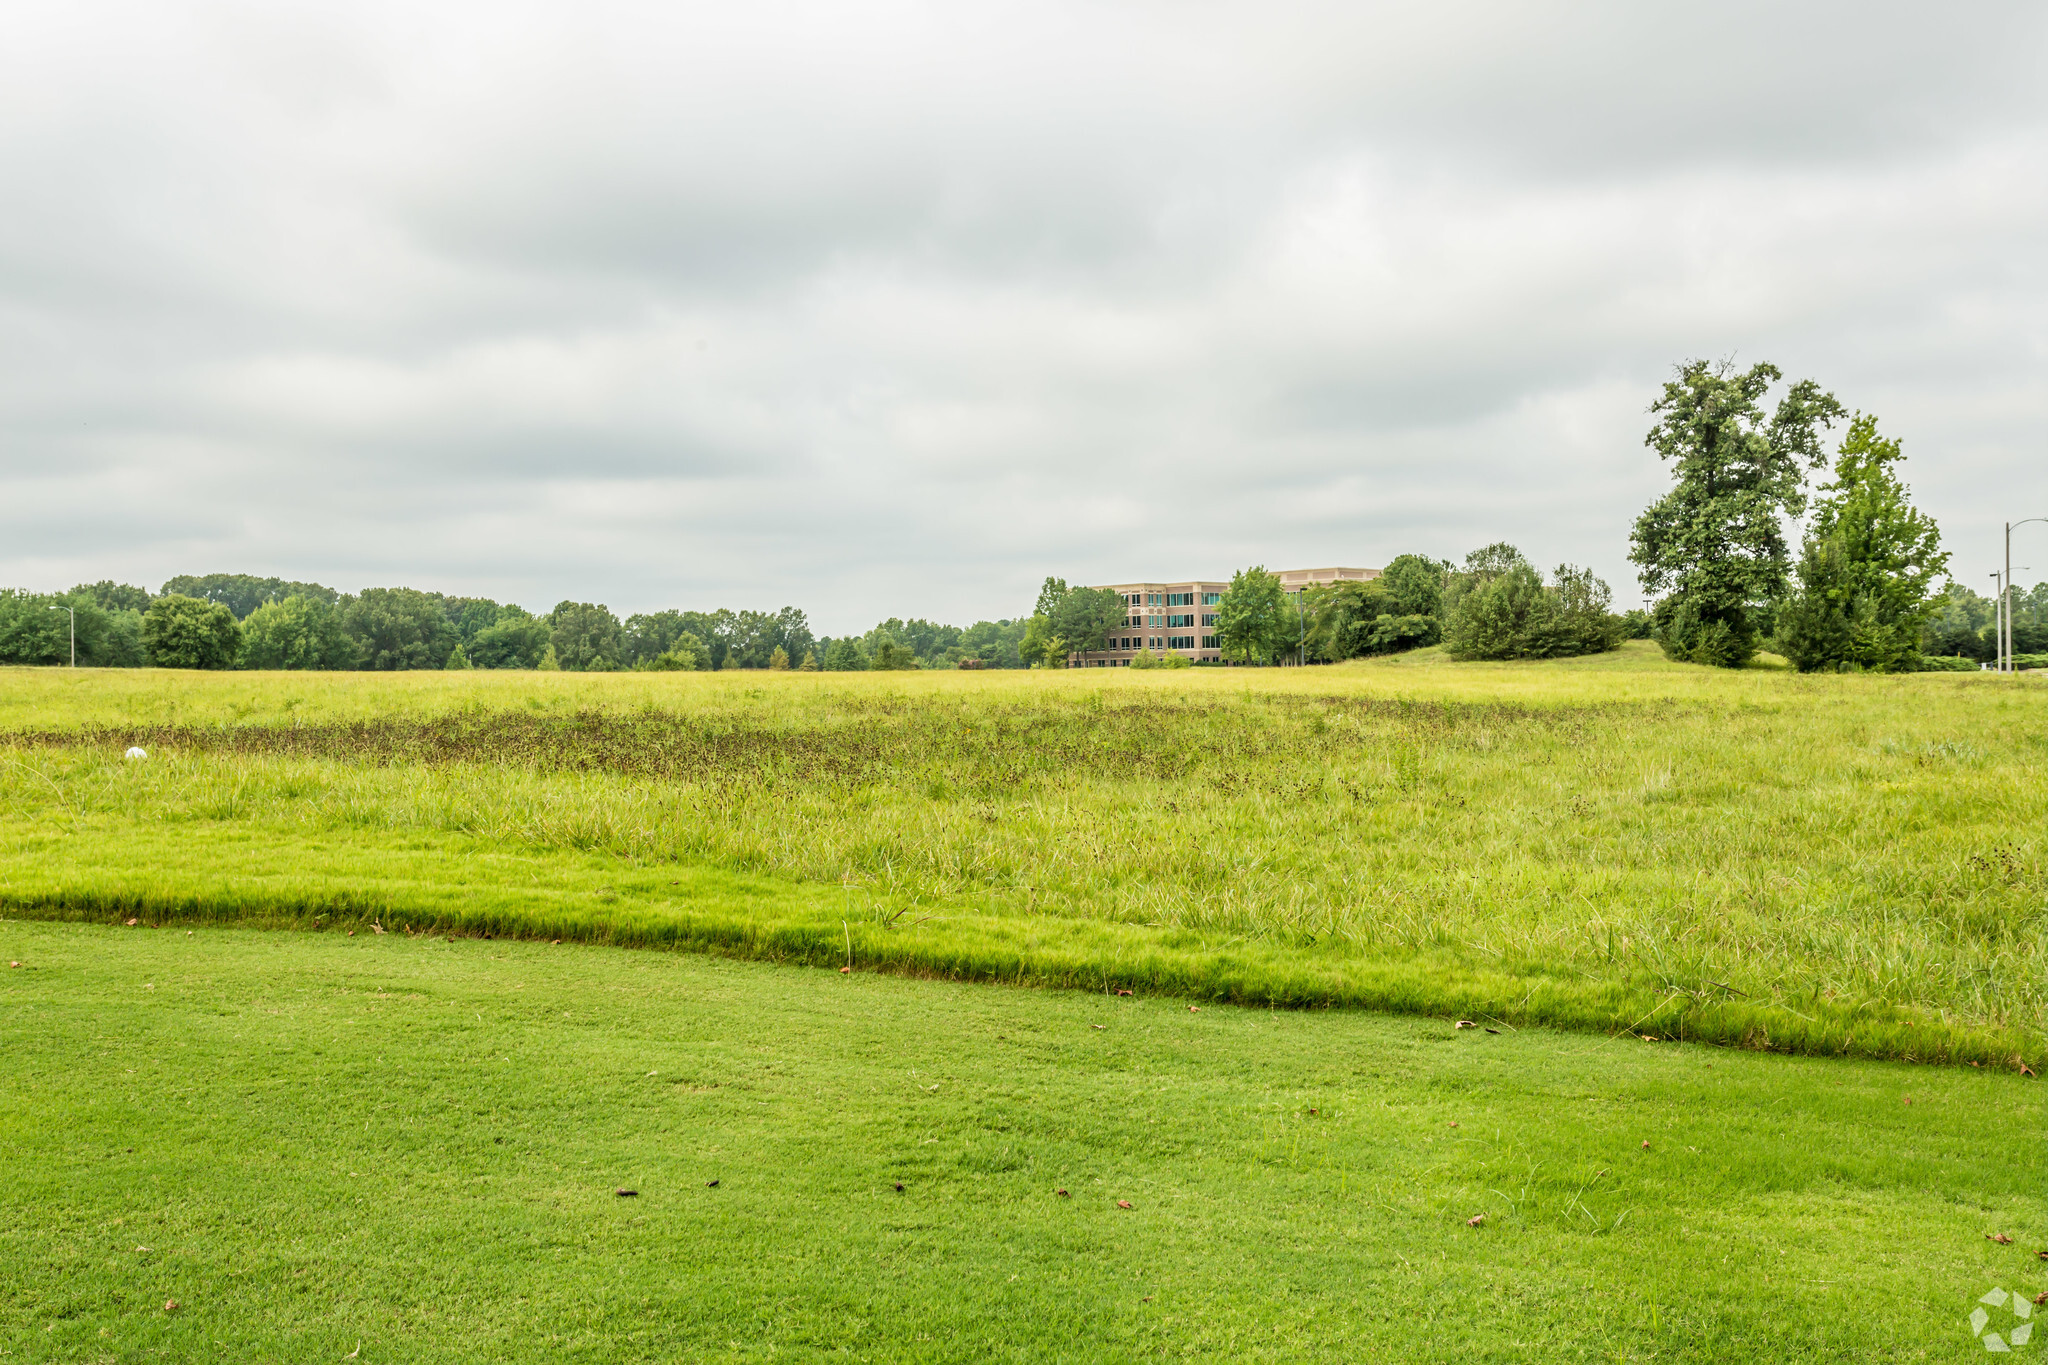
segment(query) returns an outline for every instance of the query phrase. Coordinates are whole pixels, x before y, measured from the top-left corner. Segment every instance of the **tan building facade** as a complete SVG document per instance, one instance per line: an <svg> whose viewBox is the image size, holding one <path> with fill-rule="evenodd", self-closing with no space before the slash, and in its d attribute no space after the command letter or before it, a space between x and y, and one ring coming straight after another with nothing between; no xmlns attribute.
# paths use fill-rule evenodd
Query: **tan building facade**
<svg viewBox="0 0 2048 1365"><path fill-rule="evenodd" d="M1069 667L1125 667L1139 654L1181 654L1197 662L1223 662L1216 626L1220 599L1229 586L1228 581L1190 580L1093 585L1117 592L1124 598L1127 608L1123 627L1110 631L1106 649L1069 655ZM1282 587L1292 595L1306 588L1344 580L1365 581L1379 577L1380 569L1332 567L1279 572Z"/></svg>

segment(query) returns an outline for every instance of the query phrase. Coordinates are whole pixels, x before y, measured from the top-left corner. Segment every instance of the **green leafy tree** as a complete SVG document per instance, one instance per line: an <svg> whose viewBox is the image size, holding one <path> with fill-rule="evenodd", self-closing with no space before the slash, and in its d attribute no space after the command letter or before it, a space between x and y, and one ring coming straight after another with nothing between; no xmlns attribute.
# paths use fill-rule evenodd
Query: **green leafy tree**
<svg viewBox="0 0 2048 1365"><path fill-rule="evenodd" d="M805 650L801 663L797 666L797 671L808 672L819 672L819 666L816 649Z"/></svg>
<svg viewBox="0 0 2048 1365"><path fill-rule="evenodd" d="M1217 632L1221 651L1226 658L1242 663L1269 664L1294 647L1302 635L1303 623L1295 605L1285 592L1278 577L1259 565L1237 572L1218 606Z"/></svg>
<svg viewBox="0 0 2048 1365"><path fill-rule="evenodd" d="M709 653L701 641L686 631L677 631L670 641L669 648L657 655L639 660L632 665L633 669L645 671L703 671L709 667Z"/></svg>
<svg viewBox="0 0 2048 1365"><path fill-rule="evenodd" d="M146 589L133 585L117 583L111 580L102 580L96 583L76 585L65 597L71 601L89 600L106 612L132 611L138 614L147 610L152 597Z"/></svg>
<svg viewBox="0 0 2048 1365"><path fill-rule="evenodd" d="M464 649L459 643L452 652L445 666L447 670L454 671L472 670L474 666L468 658Z"/></svg>
<svg viewBox="0 0 2048 1365"><path fill-rule="evenodd" d="M1030 617L1019 645L1020 658L1026 668L1065 668L1069 652L1065 639L1054 632L1050 619L1045 613L1039 612Z"/></svg>
<svg viewBox="0 0 2048 1365"><path fill-rule="evenodd" d="M403 587L367 589L341 606L342 625L353 646L357 667L374 671L435 670L443 668L458 641L456 628L448 618L440 595Z"/></svg>
<svg viewBox="0 0 2048 1365"><path fill-rule="evenodd" d="M1078 652L1099 651L1106 647L1109 632L1121 626L1129 609L1121 594L1106 588L1073 587L1060 597L1050 619L1052 631L1065 645L1059 663L1064 664L1066 655Z"/></svg>
<svg viewBox="0 0 2048 1365"><path fill-rule="evenodd" d="M506 607L496 623L478 632L464 648L473 666L486 669L535 669L549 648L552 638L552 627L547 619L534 617L517 607Z"/></svg>
<svg viewBox="0 0 2048 1365"><path fill-rule="evenodd" d="M771 671L789 671L791 666L789 656L786 650L778 645L774 649L771 654L768 666Z"/></svg>
<svg viewBox="0 0 2048 1365"><path fill-rule="evenodd" d="M69 622L65 611L54 609L57 599L41 594L0 588L0 663L19 665L67 664L70 656Z"/></svg>
<svg viewBox="0 0 2048 1365"><path fill-rule="evenodd" d="M295 595L335 605L341 594L320 584L238 574L180 575L167 581L160 590L160 595L184 595L216 602L229 608L237 620L245 619L260 605Z"/></svg>
<svg viewBox="0 0 2048 1365"><path fill-rule="evenodd" d="M563 601L550 613L551 646L559 667L565 671L612 671L618 668L623 634L619 620L603 605Z"/></svg>
<svg viewBox="0 0 2048 1365"><path fill-rule="evenodd" d="M1804 513L1804 472L1825 463L1820 432L1844 414L1840 404L1808 379L1792 385L1766 423L1761 403L1782 372L1764 363L1744 371L1696 360L1682 365L1649 410L1659 418L1644 442L1673 464L1675 487L1637 519L1631 549L1645 592L1662 597L1654 610L1654 636L1671 659L1733 667L1745 665L1759 647L1760 625L1787 588L1789 562L1783 519Z"/></svg>
<svg viewBox="0 0 2048 1365"><path fill-rule="evenodd" d="M917 657L909 646L885 634L876 643L870 655L869 666L873 671L893 671L914 670L919 667Z"/></svg>
<svg viewBox="0 0 2048 1365"><path fill-rule="evenodd" d="M850 637L841 637L830 642L826 649L823 666L826 671L865 671L868 667L868 661L856 640Z"/></svg>
<svg viewBox="0 0 2048 1365"><path fill-rule="evenodd" d="M230 609L218 603L176 594L159 595L143 616L143 642L153 664L159 667L190 669L226 669L234 666L241 648L241 629Z"/></svg>
<svg viewBox="0 0 2048 1365"><path fill-rule="evenodd" d="M1025 666L1019 650L1026 628L1026 619L1017 620L979 621L962 632L960 643L961 657L978 658L985 668L1015 669Z"/></svg>
<svg viewBox="0 0 2048 1365"><path fill-rule="evenodd" d="M354 651L336 608L324 600L295 595L257 607L242 624L243 644L238 666L250 669L321 670L350 668L354 662Z"/></svg>
<svg viewBox="0 0 2048 1365"><path fill-rule="evenodd" d="M1386 612L1396 617L1407 616L1436 617L1440 612L1444 584L1452 566L1447 562L1405 553L1388 562L1377 582L1387 598Z"/></svg>
<svg viewBox="0 0 2048 1365"><path fill-rule="evenodd" d="M1807 533L1793 591L1777 615L1777 648L1801 671L1854 668L1886 673L1918 669L1924 631L1945 605L1932 586L1949 562L1933 519L1913 507L1894 467L1904 458L1899 442L1879 437L1875 418L1859 413L1853 419Z"/></svg>

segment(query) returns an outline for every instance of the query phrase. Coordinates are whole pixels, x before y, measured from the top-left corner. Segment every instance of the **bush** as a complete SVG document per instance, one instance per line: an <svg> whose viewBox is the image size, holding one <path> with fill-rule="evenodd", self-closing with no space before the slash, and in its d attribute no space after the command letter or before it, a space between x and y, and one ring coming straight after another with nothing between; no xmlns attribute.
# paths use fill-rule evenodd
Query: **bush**
<svg viewBox="0 0 2048 1365"><path fill-rule="evenodd" d="M157 667L196 669L228 669L236 664L242 644L242 630L231 611L221 604L176 594L157 597L143 617L143 644Z"/></svg>
<svg viewBox="0 0 2048 1365"><path fill-rule="evenodd" d="M666 650L651 658L644 659L633 665L636 671L702 671L708 669L710 660L708 651L694 635L685 632L677 635Z"/></svg>
<svg viewBox="0 0 2048 1365"><path fill-rule="evenodd" d="M1980 672L1981 665L1975 660L1962 657L1923 655L1918 658L1918 668L1913 671L1930 672Z"/></svg>
<svg viewBox="0 0 2048 1365"><path fill-rule="evenodd" d="M1610 589L1589 570L1567 564L1557 567L1554 586L1546 586L1540 574L1510 545L1498 544L1474 552L1447 589L1443 638L1447 653L1456 659L1502 659L1564 657L1618 649L1622 638L1622 620L1609 612Z"/></svg>
<svg viewBox="0 0 2048 1365"><path fill-rule="evenodd" d="M1174 669L1191 667L1193 662L1184 655L1177 653L1155 654L1148 652L1141 652L1135 655L1128 666L1135 669Z"/></svg>

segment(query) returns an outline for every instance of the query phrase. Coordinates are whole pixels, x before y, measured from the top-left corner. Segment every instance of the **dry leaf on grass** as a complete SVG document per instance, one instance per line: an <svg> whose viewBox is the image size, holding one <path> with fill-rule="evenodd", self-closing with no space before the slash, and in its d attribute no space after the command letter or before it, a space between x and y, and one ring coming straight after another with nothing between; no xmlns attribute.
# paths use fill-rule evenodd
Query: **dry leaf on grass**
<svg viewBox="0 0 2048 1365"><path fill-rule="evenodd" d="M1131 1211L1134 1207L1130 1201L1123 1200L1116 1201L1118 1208Z"/></svg>

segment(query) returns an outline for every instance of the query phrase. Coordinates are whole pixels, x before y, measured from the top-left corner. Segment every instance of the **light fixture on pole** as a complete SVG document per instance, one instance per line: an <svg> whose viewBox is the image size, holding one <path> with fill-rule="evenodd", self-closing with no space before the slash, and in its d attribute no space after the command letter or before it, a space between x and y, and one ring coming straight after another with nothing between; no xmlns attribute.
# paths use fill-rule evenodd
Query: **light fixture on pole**
<svg viewBox="0 0 2048 1365"><path fill-rule="evenodd" d="M52 609L60 609L68 612L70 620L70 660L69 667L76 668L76 658L75 607L64 604L47 604Z"/></svg>
<svg viewBox="0 0 2048 1365"><path fill-rule="evenodd" d="M2014 527L2039 522L2048 522L2048 517L2036 517L2005 523L2003 588L2000 596L2002 628L2000 639L2001 672L2016 671L2013 658L2011 594L2011 534Z"/></svg>

